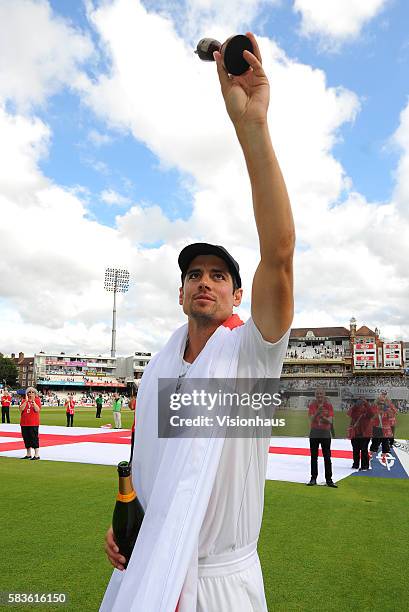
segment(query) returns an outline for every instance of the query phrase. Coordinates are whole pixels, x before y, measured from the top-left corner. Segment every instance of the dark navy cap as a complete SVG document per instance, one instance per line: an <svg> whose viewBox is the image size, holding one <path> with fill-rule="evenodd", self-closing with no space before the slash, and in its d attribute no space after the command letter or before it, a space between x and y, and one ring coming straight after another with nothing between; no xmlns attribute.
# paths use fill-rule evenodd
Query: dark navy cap
<svg viewBox="0 0 409 612"><path fill-rule="evenodd" d="M227 263L230 273L235 280L238 287L241 288L242 283L240 275L239 266L237 262L228 252L223 246L217 245L213 245L206 243L194 243L185 247L180 253L178 259L178 263L182 273L182 281L192 260L196 257L202 255L214 255L221 258Z"/></svg>

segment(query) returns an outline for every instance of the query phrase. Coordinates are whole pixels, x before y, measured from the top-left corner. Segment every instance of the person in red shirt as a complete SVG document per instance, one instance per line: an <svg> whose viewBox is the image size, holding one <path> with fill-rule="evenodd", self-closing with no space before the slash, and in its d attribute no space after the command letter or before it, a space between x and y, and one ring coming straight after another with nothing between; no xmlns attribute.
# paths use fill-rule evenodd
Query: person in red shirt
<svg viewBox="0 0 409 612"><path fill-rule="evenodd" d="M333 419L334 413L332 404L326 398L324 389L318 386L315 393L315 401L310 402L308 413L310 420L310 434L309 438L310 442L311 466L311 478L307 486L312 486L317 484L316 482L318 474L318 454L319 446L321 446L324 459L325 475L326 485L332 488L338 488L332 479L331 446L331 434L333 431Z"/></svg>
<svg viewBox="0 0 409 612"><path fill-rule="evenodd" d="M64 405L66 409L67 427L72 426L73 426L73 420L75 409L75 402L71 393L70 395L69 393L68 397L65 402Z"/></svg>
<svg viewBox="0 0 409 612"><path fill-rule="evenodd" d="M26 456L21 458L24 459L39 460L39 437L38 433L40 421L41 402L37 392L32 386L26 389L26 395L19 408L20 412L20 422L22 435L26 450ZM31 450L34 449L34 456L32 456Z"/></svg>
<svg viewBox="0 0 409 612"><path fill-rule="evenodd" d="M374 412L372 426L373 424L373 434L370 451L377 453L381 445L382 449L382 453L386 454L390 452L390 439L393 436L392 431L391 418L393 413L390 407L391 403L390 399L387 396L387 391L382 391L380 395L375 402L373 408Z"/></svg>
<svg viewBox="0 0 409 612"><path fill-rule="evenodd" d="M390 426L391 433L389 439L390 447L392 448L395 442L395 438L396 418L398 410L393 402L386 397L386 399L389 403L388 413L388 417Z"/></svg>
<svg viewBox="0 0 409 612"><path fill-rule="evenodd" d="M359 397L347 412L351 419L348 429L348 437L350 438L353 449L353 463L352 468L364 471L369 470L369 458L368 449L369 443L372 433L374 410L365 398Z"/></svg>
<svg viewBox="0 0 409 612"><path fill-rule="evenodd" d="M2 423L10 423L10 407L12 399L11 395L8 392L5 388L1 398L2 416Z"/></svg>

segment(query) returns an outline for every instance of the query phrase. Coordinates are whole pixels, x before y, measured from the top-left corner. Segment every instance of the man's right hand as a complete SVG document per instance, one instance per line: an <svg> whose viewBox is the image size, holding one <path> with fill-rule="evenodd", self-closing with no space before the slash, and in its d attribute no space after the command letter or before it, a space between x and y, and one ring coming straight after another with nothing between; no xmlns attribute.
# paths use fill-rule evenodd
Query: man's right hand
<svg viewBox="0 0 409 612"><path fill-rule="evenodd" d="M113 530L111 526L108 530L105 537L105 551L109 561L114 567L121 571L125 569L124 564L126 563L126 559L119 552L119 550L114 538Z"/></svg>

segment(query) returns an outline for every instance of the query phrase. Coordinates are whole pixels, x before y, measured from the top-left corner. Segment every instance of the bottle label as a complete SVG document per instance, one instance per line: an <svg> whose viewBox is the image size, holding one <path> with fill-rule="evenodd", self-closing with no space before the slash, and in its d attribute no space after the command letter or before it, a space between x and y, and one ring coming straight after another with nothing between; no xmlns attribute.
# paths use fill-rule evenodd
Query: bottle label
<svg viewBox="0 0 409 612"><path fill-rule="evenodd" d="M118 493L116 500L127 503L131 502L132 500L136 498L136 494L135 491L133 491L128 494L124 494Z"/></svg>

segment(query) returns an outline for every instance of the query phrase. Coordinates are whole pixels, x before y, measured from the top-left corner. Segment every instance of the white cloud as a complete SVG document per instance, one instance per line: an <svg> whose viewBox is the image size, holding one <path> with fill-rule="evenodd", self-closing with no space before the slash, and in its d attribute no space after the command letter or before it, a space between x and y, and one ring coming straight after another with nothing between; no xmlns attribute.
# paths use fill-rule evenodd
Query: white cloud
<svg viewBox="0 0 409 612"><path fill-rule="evenodd" d="M85 87L84 99L98 115L110 124L129 130L137 140L142 140L155 153L165 167L172 166L193 177L196 185L194 193L195 205L190 223L194 234L200 230L218 236L224 228L240 224L249 241L254 242L254 234L246 229L254 227L249 199L249 190L243 159L232 127L227 119L214 65L202 64L176 34L170 22L146 11L143 6L129 0L120 0L93 12L91 18L111 56L111 71ZM358 99L351 91L326 87L324 72L290 60L271 40L260 38L265 67L271 79L272 91L270 118L274 139L296 207L313 201L315 207L336 201L347 184L342 167L333 157L331 150L338 137L338 129L347 121L352 121L359 109ZM150 40L161 40L161 47L151 47L149 62L140 62L136 72L134 57L141 57ZM214 227L214 214L223 221ZM239 222L233 213L241 209ZM127 222L136 212L128 214Z"/></svg>
<svg viewBox="0 0 409 612"><path fill-rule="evenodd" d="M19 108L26 108L34 104L42 104L50 94L56 93L64 84L75 88L81 78L79 65L91 57L93 48L90 39L67 22L53 14L49 5L45 0L3 0L0 4L0 100L12 100Z"/></svg>
<svg viewBox="0 0 409 612"><path fill-rule="evenodd" d="M294 10L302 15L301 32L306 36L317 35L322 36L330 46L358 37L364 26L384 9L391 0L365 0L361 2L354 0L294 0Z"/></svg>
<svg viewBox="0 0 409 612"><path fill-rule="evenodd" d="M101 191L100 197L102 201L109 205L124 206L130 204L130 198L126 197L111 189Z"/></svg>
<svg viewBox="0 0 409 612"><path fill-rule="evenodd" d="M38 164L46 153L49 142L49 130L41 121L8 114L0 109L0 205L2 213L2 221L0 229L0 272L2 297L15 307L21 318L27 324L42 325L49 329L59 329L65 321L86 315L87 311L98 311L103 298L97 297L96 284L99 276L102 287L103 266L131 259L130 248L123 237L120 242L115 231L86 219L86 211L79 195L55 185L39 171ZM2 328L2 340L6 334Z"/></svg>
<svg viewBox="0 0 409 612"><path fill-rule="evenodd" d="M113 69L111 74L102 74L96 83L89 81L84 90L84 98L92 108L96 112L112 126L126 128L139 140L148 144L149 148L157 155L165 167L179 165L183 170L196 176L200 170L209 176L217 172L218 159L231 154L234 139L232 131L226 130L226 123L223 110L217 102L219 98L219 87L215 73L215 66L202 63L184 41L178 37L172 23L154 13L148 13L141 4L132 0L120 0L91 12L91 18L111 59ZM144 52L149 48L149 61L144 61ZM197 146L192 148L192 137L197 138ZM152 40L161 41L160 45L151 45Z"/></svg>
<svg viewBox="0 0 409 612"><path fill-rule="evenodd" d="M178 33L193 44L197 43L200 38L207 37L216 38L222 43L230 36L236 33L247 31L249 27L260 15L262 9L267 10L272 6L279 5L282 0L232 0L192 0L181 0L177 2L170 0L146 0L144 4L148 10L158 12L163 16L170 18L178 29Z"/></svg>
<svg viewBox="0 0 409 612"><path fill-rule="evenodd" d="M9 114L1 110L0 119L0 207L2 214L0 229L1 327L0 338L3 352L50 350L71 349L90 353L108 352L110 345L110 321L113 296L103 290L104 268L112 266L127 267L131 274L130 294L118 297L118 318L130 322L118 328L118 346L121 352L129 353L146 348L158 349L181 319L177 303L178 272L169 273L164 262L177 260L177 250L173 247L144 251L132 245L123 233L87 219L81 188L68 190L52 183L38 168L42 158L48 154L49 130L40 120ZM161 292L168 299L158 300L158 286Z"/></svg>
<svg viewBox="0 0 409 612"><path fill-rule="evenodd" d="M109 176L111 173L110 167L104 162L100 160L96 159L90 155L82 155L81 159L82 163L92 168L95 172L104 176Z"/></svg>
<svg viewBox="0 0 409 612"><path fill-rule="evenodd" d="M158 349L183 318L177 300L179 276L177 254L187 242L200 239L225 244L242 264L246 295L243 311L247 316L252 275L259 259L250 188L241 152L224 109L214 66L201 63L177 33L171 21L148 11L136 0L117 0L90 12L94 29L109 60L109 73L96 75L92 81L81 75L75 84L84 101L109 128L118 127L149 147L163 168L176 168L189 178L192 209L189 219L170 219L159 206L138 203L116 218L116 228L107 227L87 218L85 188L66 189L54 183L40 171L39 165L48 153L52 136L45 121L0 109L0 203L3 223L0 232L1 319L4 323L1 335L4 351L62 350L72 348L98 353L109 351L111 295L103 291L104 267L115 265L128 268L131 274L130 292L118 300L118 353ZM351 314L390 335L409 334L405 319L409 310L407 276L408 248L401 237L409 232L406 209L408 204L409 110L404 111L394 139L402 150L393 204L368 203L362 194L357 194L333 150L345 122L352 122L361 108L357 96L342 88L329 88L324 72L287 57L272 40L262 36L259 40L272 91L269 118L273 140L288 184L295 213L299 249L296 259L296 326L346 325ZM33 97L16 89L16 101L43 101L54 92L39 65L24 65L33 83ZM71 28L66 41L66 56L75 57L77 33ZM117 205L124 196L108 188L100 198Z"/></svg>
<svg viewBox="0 0 409 612"><path fill-rule="evenodd" d="M394 197L400 213L409 221L409 101L400 116L400 124L394 135L392 140L401 152L401 156L399 162L396 172L396 185Z"/></svg>
<svg viewBox="0 0 409 612"><path fill-rule="evenodd" d="M86 100L99 115L108 121L130 130L137 139L142 139L161 161L193 176L195 183L192 214L188 221L170 221L158 207L135 206L117 220L117 227L122 234L138 242L154 243L157 239L173 245L199 239L225 243L245 265L243 274L248 297L251 277L257 262L256 238L248 181L240 152L225 114L211 66L192 64L189 49L184 48L169 23L123 0L93 14L94 23L112 54L112 72L85 90ZM407 251L399 245L392 259L390 249L396 241L396 228L403 222L394 206L367 202L364 197L353 192L353 185L332 152L344 122L353 121L361 107L354 93L341 88L329 88L323 72L289 59L271 40L259 38L264 64L272 85L272 97L269 117L274 142L287 180L295 214L298 242L307 249L297 255L296 284L298 312L319 315L315 305L325 303L329 312L325 318L339 325L347 322L354 313L390 330L393 308L385 308L379 292L400 305L400 314L407 308L407 287L401 280ZM125 35L120 21L138 24L137 34L121 43L138 57L138 44L144 45L144 37L160 39L168 50L167 57L152 51L148 65L141 65L136 78L130 76L129 57L122 53L116 37ZM111 97L110 92L120 90L120 99ZM397 324L405 330L402 313ZM162 91L170 92L164 105ZM141 95L140 82L149 94ZM323 325L321 320L313 320L310 325ZM347 199L342 201L344 192L349 192Z"/></svg>
<svg viewBox="0 0 409 612"><path fill-rule="evenodd" d="M40 120L36 118L29 118L17 115L8 115L0 105L0 197L6 196L21 200L26 199L32 190L42 188L45 183L43 177L36 172L37 165L41 157L45 155L48 149L50 135L49 128Z"/></svg>
<svg viewBox="0 0 409 612"><path fill-rule="evenodd" d="M118 216L116 219L118 229L121 234L138 243L147 245L156 243L160 241L173 242L182 238L189 230L190 224L184 221L180 220L172 222L163 212L159 206L152 206L144 207L135 205L122 216Z"/></svg>
<svg viewBox="0 0 409 612"><path fill-rule="evenodd" d="M103 133L102 133L95 129L91 129L88 134L88 140L93 144L98 147L108 144L110 144L113 140L113 139L110 135Z"/></svg>
<svg viewBox="0 0 409 612"><path fill-rule="evenodd" d="M227 119L214 66L200 63L178 37L168 21L148 12L136 3L122 0L93 12L91 18L111 55L111 73L101 76L97 82L89 83L84 93L85 99L97 114L109 123L130 130L136 139L143 140L165 165L174 166L193 177L193 212L188 222L171 222L158 207L134 207L123 216L116 219L118 227L128 238L151 244L157 240L174 241L186 236L186 240L204 238L218 242L228 241L231 247L252 246L257 240L252 212L250 190L243 159L232 127ZM353 93L343 89L328 88L323 72L289 59L270 39L259 38L265 68L270 77L272 88L270 122L276 148L286 176L296 215L299 240L307 242L311 215L319 215L331 203L337 202L349 182L340 164L330 152L338 139L338 130L347 121L352 121L359 110L359 101ZM150 40L161 40L168 53L164 56L160 48L152 48L148 63L141 63L136 73L133 58L138 57ZM162 93L167 91L166 102Z"/></svg>

